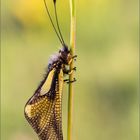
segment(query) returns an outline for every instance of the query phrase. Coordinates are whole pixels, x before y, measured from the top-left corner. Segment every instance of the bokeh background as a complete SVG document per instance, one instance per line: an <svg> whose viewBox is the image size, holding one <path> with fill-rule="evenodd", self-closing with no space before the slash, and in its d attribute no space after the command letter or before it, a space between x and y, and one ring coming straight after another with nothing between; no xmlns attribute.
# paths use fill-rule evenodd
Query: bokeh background
<svg viewBox="0 0 140 140"><path fill-rule="evenodd" d="M139 38L138 33L138 7L139 3L138 0L81 0L77 1L77 24L76 53L78 56L76 63L77 69L75 76L78 81L74 84L73 117L73 140L139 140L138 136L139 132L138 127L139 123L138 104L138 42ZM24 118L24 105L34 92L38 85L42 79L46 69L49 57L53 53L58 51L61 46L53 30L45 10L43 0L32 0L28 1L24 0L1 0L1 15L2 19L1 30L2 35L1 50L1 140L38 140L37 136ZM70 24L69 7L69 0L57 0L57 7L59 19L63 35L68 45L69 45L69 28ZM65 85L63 95L63 123L64 139L66 140L67 106L67 85ZM52 16L54 16L53 11L52 0L47 0L49 5Z"/></svg>

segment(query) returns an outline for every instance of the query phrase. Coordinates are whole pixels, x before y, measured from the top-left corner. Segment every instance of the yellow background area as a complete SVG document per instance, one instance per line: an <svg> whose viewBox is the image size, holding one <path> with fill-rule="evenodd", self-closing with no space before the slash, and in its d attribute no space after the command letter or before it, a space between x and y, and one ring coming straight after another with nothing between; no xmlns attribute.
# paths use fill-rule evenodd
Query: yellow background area
<svg viewBox="0 0 140 140"><path fill-rule="evenodd" d="M73 140L138 140L138 126L139 122L138 105L138 43L139 39L138 34L138 20L139 15L138 8L138 0L76 0L77 21L76 38L76 53L78 56L75 65L77 69L74 77L78 80L74 84L73 117ZM27 101L33 94L46 72L49 56L58 51L62 47L58 39L55 34L45 10L43 0L9 0L11 1L1 0L2 7L1 12L1 16L2 20L1 25L1 105L1 140L38 140L37 136L29 125L24 116L24 106ZM60 26L66 43L69 46L70 23L69 0L57 0L57 8ZM67 132L67 107L68 87L65 83L63 94L63 128L64 140L66 140ZM55 21L52 0L47 0L50 11L54 21Z"/></svg>

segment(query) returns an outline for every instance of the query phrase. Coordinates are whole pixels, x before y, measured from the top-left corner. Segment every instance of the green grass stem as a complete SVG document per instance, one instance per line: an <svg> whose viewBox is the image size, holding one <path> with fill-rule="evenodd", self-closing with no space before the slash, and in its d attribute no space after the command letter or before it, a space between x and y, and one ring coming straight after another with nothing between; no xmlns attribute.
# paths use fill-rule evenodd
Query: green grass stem
<svg viewBox="0 0 140 140"><path fill-rule="evenodd" d="M71 21L70 26L70 49L72 56L74 56L75 50L76 34L76 13L75 4L75 0L70 0L70 16L71 18L70 23ZM69 84L68 97L68 115L67 130L67 140L72 140L72 120L73 104L73 93L74 95L73 87L73 83L71 83ZM70 73L69 80L72 81L74 77L74 76L73 72L71 75ZM72 69L74 67L74 63L72 60L72 63L70 65L70 69Z"/></svg>

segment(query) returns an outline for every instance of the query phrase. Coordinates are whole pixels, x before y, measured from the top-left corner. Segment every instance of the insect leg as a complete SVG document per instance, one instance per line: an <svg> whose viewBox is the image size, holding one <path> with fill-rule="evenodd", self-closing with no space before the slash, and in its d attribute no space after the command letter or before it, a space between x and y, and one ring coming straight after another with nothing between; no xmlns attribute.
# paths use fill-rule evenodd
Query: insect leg
<svg viewBox="0 0 140 140"><path fill-rule="evenodd" d="M66 68L63 70L64 74L68 74L69 75L73 73L75 70L76 72L76 67L75 67L71 70L67 70Z"/></svg>
<svg viewBox="0 0 140 140"><path fill-rule="evenodd" d="M65 79L64 82L68 83L67 84L71 83L76 82L76 81L75 77L71 82L69 79Z"/></svg>
<svg viewBox="0 0 140 140"><path fill-rule="evenodd" d="M76 61L77 55L75 55L71 58Z"/></svg>

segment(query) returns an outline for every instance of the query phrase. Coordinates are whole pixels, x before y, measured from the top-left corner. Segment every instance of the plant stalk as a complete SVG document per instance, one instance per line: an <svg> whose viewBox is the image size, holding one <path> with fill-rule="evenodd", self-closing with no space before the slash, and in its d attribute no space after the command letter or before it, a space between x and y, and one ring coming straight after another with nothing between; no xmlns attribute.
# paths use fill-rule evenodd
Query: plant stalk
<svg viewBox="0 0 140 140"><path fill-rule="evenodd" d="M75 4L75 0L70 0L70 23L71 21L70 26L70 51L72 56L74 56L75 51L76 39L76 13ZM67 140L72 140L72 120L73 104L73 93L74 95L73 88L73 83L71 83L69 84L68 97L68 114L67 129ZM70 74L69 79L71 82L74 78L73 72L72 74ZM72 63L70 65L70 69L72 70L74 66L74 62L72 60Z"/></svg>

